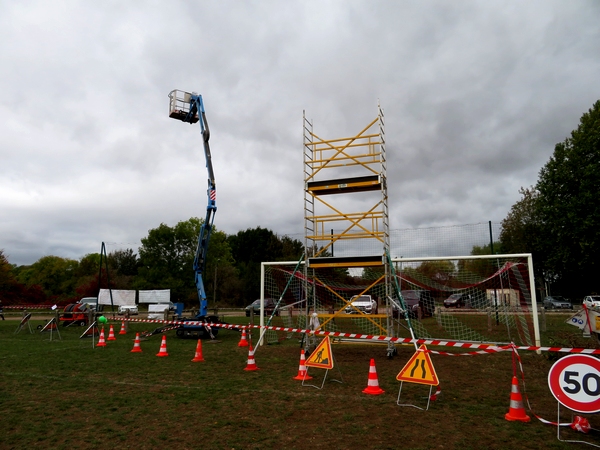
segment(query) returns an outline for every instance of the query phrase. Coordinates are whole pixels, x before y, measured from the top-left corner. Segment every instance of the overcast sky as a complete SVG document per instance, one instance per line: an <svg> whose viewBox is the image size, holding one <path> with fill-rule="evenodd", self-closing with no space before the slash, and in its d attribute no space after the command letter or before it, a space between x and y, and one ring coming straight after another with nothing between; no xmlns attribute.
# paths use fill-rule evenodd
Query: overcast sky
<svg viewBox="0 0 600 450"><path fill-rule="evenodd" d="M211 131L211 147L218 194L215 227L229 234L259 226L303 239L303 164L302 125L303 109L321 138L353 137L377 115L378 101L385 113L388 166L390 229L397 229L501 221L519 198L519 187L535 184L540 169L600 95L600 2L596 1L210 1L0 1L0 246L13 264L31 264L46 254L77 259L107 243L109 249L136 248L151 228L206 215L206 170L199 127L168 119L168 94L173 88L202 94Z"/></svg>

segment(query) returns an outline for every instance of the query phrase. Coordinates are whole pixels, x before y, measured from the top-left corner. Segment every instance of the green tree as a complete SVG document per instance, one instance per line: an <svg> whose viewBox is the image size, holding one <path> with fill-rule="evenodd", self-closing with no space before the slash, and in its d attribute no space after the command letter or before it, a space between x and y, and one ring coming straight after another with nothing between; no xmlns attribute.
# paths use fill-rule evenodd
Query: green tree
<svg viewBox="0 0 600 450"><path fill-rule="evenodd" d="M199 218L191 218L186 221L180 221L173 227L162 224L157 228L149 230L148 237L141 239L142 245L139 249L139 270L133 287L140 289L171 289L171 296L174 301L181 301L189 305L198 305L198 300L193 267L193 263L196 253L198 237L202 223ZM222 270L223 279L232 273L226 268L234 263L233 262L225 234L213 228L207 254L206 272L202 275L208 298L210 284L215 265Z"/></svg>
<svg viewBox="0 0 600 450"><path fill-rule="evenodd" d="M457 265L458 271L457 278L462 279L485 278L489 276L497 270L497 261L490 259L474 259L472 260L459 260ZM491 255L492 251L490 243L483 246L474 245L471 250L470 254L475 256L482 255ZM493 242L493 254L497 254L504 253L504 248L502 242Z"/></svg>
<svg viewBox="0 0 600 450"><path fill-rule="evenodd" d="M0 248L0 298L4 305L15 304L42 304L48 299L39 286L35 285L28 287L25 284L18 282L17 275L24 266L17 267L10 264L3 250Z"/></svg>
<svg viewBox="0 0 600 450"><path fill-rule="evenodd" d="M57 301L69 300L75 298L75 291L77 284L78 261L56 256L44 256L33 264L19 271L18 276L18 281L29 287L37 285L41 287L45 295Z"/></svg>
<svg viewBox="0 0 600 450"><path fill-rule="evenodd" d="M93 276L97 276L99 272L99 269L101 257L100 253L90 253L82 257L79 261L78 276L82 277Z"/></svg>
<svg viewBox="0 0 600 450"><path fill-rule="evenodd" d="M228 240L239 276L241 292L240 303L248 303L256 299L260 294L260 264L264 261L283 261L288 260L295 261L299 260L303 252L303 247L301 243L286 236L281 239L270 230L260 227L239 232L235 235L228 236Z"/></svg>
<svg viewBox="0 0 600 450"><path fill-rule="evenodd" d="M433 282L442 285L449 285L456 274L456 266L452 261L446 260L440 260L438 261L425 261L415 268L416 278L425 281L429 286Z"/></svg>
<svg viewBox="0 0 600 450"><path fill-rule="evenodd" d="M539 192L535 187L531 186L530 188L521 188L519 192L522 198L513 205L506 218L502 221L500 237L501 245L504 253L534 253L539 251L539 240L541 229L541 223L538 211L539 197Z"/></svg>
<svg viewBox="0 0 600 450"><path fill-rule="evenodd" d="M19 294L21 284L17 280L11 266L2 249L0 249L0 298L5 304L14 303L15 297Z"/></svg>
<svg viewBox="0 0 600 450"><path fill-rule="evenodd" d="M109 253L107 258L109 267L115 270L116 274L122 276L133 276L137 275L139 263L137 256L132 249L127 249L125 250L117 250Z"/></svg>
<svg viewBox="0 0 600 450"><path fill-rule="evenodd" d="M541 245L545 258L545 267L553 279L559 291L573 293L581 296L599 289L600 282L598 277L600 246L600 203L597 198L600 191L600 99L581 117L579 125L564 142L557 144L551 158L541 170L536 187L539 193L538 211L541 222Z"/></svg>
<svg viewBox="0 0 600 450"><path fill-rule="evenodd" d="M505 253L532 252L536 274L542 277L544 282L553 284L553 290L568 296L581 296L600 289L598 278L598 255L600 251L600 204L597 199L600 191L600 101L597 101L590 110L581 117L579 126L565 141L556 145L552 157L540 171L537 185L528 189L521 189L522 198L515 204L502 224L501 240Z"/></svg>

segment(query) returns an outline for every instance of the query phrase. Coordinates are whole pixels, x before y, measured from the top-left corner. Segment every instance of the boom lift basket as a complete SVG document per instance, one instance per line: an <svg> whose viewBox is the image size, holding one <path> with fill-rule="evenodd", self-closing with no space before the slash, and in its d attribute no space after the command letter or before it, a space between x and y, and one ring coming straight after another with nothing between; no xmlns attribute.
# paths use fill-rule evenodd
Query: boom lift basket
<svg viewBox="0 0 600 450"><path fill-rule="evenodd" d="M185 120L187 116L190 111L191 102L191 98L192 94L182 91L178 90L174 90L169 93L170 102L169 103L169 117L180 120ZM190 123L196 123L199 119L197 111L195 116Z"/></svg>

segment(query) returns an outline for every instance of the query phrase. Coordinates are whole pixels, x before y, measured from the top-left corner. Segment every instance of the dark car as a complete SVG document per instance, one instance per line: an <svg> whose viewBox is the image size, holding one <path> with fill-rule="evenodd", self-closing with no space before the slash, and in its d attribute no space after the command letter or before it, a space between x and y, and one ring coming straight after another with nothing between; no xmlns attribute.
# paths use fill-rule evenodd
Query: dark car
<svg viewBox="0 0 600 450"><path fill-rule="evenodd" d="M409 314L409 318L430 317L434 314L435 308L435 301L430 291L424 290L402 290L401 294ZM392 310L394 318L404 318L405 314L394 305Z"/></svg>
<svg viewBox="0 0 600 450"><path fill-rule="evenodd" d="M264 308L265 316L271 316L275 310L277 302L276 300L267 297L264 301ZM251 304L245 308L245 314L247 318L251 315L251 311L254 310L254 315L260 315L260 306L261 300L257 299ZM277 310L276 315L280 314Z"/></svg>
<svg viewBox="0 0 600 450"><path fill-rule="evenodd" d="M458 308L463 307L471 307L471 298L469 294L461 293L456 293L451 295L446 299L445 299L443 303L445 308L456 307Z"/></svg>
<svg viewBox="0 0 600 450"><path fill-rule="evenodd" d="M543 301L543 305L545 309L573 309L573 304L561 296L546 296Z"/></svg>

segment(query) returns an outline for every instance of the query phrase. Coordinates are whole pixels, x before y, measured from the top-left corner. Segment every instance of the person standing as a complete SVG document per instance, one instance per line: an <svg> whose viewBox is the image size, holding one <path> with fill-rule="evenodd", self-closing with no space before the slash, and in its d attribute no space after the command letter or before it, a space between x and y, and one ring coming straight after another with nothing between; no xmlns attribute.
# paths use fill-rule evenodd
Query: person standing
<svg viewBox="0 0 600 450"><path fill-rule="evenodd" d="M0 299L0 318L1 316L2 320L6 320L5 319L3 312L3 309L2 302Z"/></svg>

